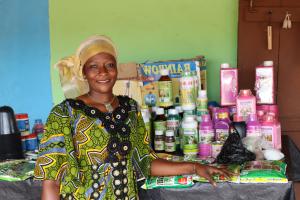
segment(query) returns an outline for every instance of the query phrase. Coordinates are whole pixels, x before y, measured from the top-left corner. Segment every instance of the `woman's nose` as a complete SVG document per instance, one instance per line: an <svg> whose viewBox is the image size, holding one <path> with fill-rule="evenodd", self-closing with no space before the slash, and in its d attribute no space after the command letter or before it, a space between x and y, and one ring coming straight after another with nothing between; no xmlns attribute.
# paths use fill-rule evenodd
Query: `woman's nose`
<svg viewBox="0 0 300 200"><path fill-rule="evenodd" d="M107 68L104 66L100 66L98 69L98 74L107 74L108 72Z"/></svg>

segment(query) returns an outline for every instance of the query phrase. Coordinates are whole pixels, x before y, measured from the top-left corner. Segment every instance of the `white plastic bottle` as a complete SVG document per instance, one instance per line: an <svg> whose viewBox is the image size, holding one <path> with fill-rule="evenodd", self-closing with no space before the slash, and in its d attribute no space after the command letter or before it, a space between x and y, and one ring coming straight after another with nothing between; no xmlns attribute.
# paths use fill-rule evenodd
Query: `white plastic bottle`
<svg viewBox="0 0 300 200"><path fill-rule="evenodd" d="M183 120L182 122L183 140L183 148L184 158L187 160L194 159L197 157L198 151L198 124L194 116L188 115L186 115Z"/></svg>

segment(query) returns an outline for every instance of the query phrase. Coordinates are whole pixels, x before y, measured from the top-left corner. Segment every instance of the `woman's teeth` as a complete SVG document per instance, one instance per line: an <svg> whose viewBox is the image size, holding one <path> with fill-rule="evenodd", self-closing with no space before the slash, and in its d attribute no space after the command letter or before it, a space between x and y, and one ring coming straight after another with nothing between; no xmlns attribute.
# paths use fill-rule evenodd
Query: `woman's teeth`
<svg viewBox="0 0 300 200"><path fill-rule="evenodd" d="M108 80L104 80L100 81L95 81L98 83L108 83L110 81Z"/></svg>

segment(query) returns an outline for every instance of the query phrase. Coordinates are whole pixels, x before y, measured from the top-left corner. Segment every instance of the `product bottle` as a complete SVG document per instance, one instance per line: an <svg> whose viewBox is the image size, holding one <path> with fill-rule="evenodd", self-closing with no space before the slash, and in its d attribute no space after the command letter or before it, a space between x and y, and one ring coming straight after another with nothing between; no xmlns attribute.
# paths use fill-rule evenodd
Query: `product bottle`
<svg viewBox="0 0 300 200"><path fill-rule="evenodd" d="M238 117L235 113L233 116L233 119L232 126L236 129L240 136L242 138L246 137L247 127L245 121L244 122L242 117Z"/></svg>
<svg viewBox="0 0 300 200"><path fill-rule="evenodd" d="M207 101L208 103L207 94L206 90L201 90L198 92L197 105L197 119L200 123L201 121L201 116L205 114L208 114Z"/></svg>
<svg viewBox="0 0 300 200"><path fill-rule="evenodd" d="M181 104L182 108L184 111L189 110L194 110L196 106L195 105L195 93L194 79L192 73L188 71L183 71L182 76L180 79L180 88Z"/></svg>
<svg viewBox="0 0 300 200"><path fill-rule="evenodd" d="M154 148L155 152L159 153L164 152L165 147L164 146L164 131L160 130L155 130Z"/></svg>
<svg viewBox="0 0 300 200"><path fill-rule="evenodd" d="M174 131L174 135L176 143L176 149L178 149L180 148L179 131L179 125L180 127L179 121L180 123L179 118L178 111L175 109L169 109L168 113L167 124L167 130L172 130Z"/></svg>
<svg viewBox="0 0 300 200"><path fill-rule="evenodd" d="M197 147L198 143L198 134L197 125L198 127L197 121L196 121L194 116L188 115L186 116L185 116L182 122L183 138L183 152L186 159L194 159L197 157L198 149Z"/></svg>
<svg viewBox="0 0 300 200"><path fill-rule="evenodd" d="M175 153L176 149L176 145L175 141L174 132L173 130L168 130L166 131L165 144L165 152L168 153Z"/></svg>
<svg viewBox="0 0 300 200"><path fill-rule="evenodd" d="M164 109L162 108L157 108L156 111L156 116L153 122L154 128L154 132L158 130L163 131L163 133L165 132L166 128L166 122L167 120L165 116ZM152 136L152 144L154 144L154 136Z"/></svg>
<svg viewBox="0 0 300 200"><path fill-rule="evenodd" d="M255 88L256 92L257 104L273 104L275 103L274 92L274 74L273 61L264 61L263 65L261 66L257 66L255 72L256 77L255 80Z"/></svg>
<svg viewBox="0 0 300 200"><path fill-rule="evenodd" d="M212 122L210 117L208 114L204 114L203 116L202 114L202 119L200 123L199 130L199 143L198 148L199 156L202 157L207 157L211 156L211 153L212 143L214 140L214 131Z"/></svg>
<svg viewBox="0 0 300 200"><path fill-rule="evenodd" d="M150 112L148 112L142 109L141 111L143 119L145 126L146 129L150 138L150 142L151 140L151 123Z"/></svg>
<svg viewBox="0 0 300 200"><path fill-rule="evenodd" d="M216 132L215 136L215 140L218 141L225 142L229 134L229 127L230 123L229 116L228 112L227 112L223 110L219 111L217 115L218 117L215 122L215 132Z"/></svg>
<svg viewBox="0 0 300 200"><path fill-rule="evenodd" d="M264 119L261 124L261 133L264 140L272 147L276 149L281 149L281 126L279 122L275 120L274 116L270 115L266 115L264 118Z"/></svg>
<svg viewBox="0 0 300 200"><path fill-rule="evenodd" d="M160 107L169 107L173 105L173 98L172 85L172 81L170 77L169 76L169 70L167 69L161 69L160 74L161 72L161 76L159 80L158 81L158 103Z"/></svg>
<svg viewBox="0 0 300 200"><path fill-rule="evenodd" d="M251 90L247 89L249 90L240 90L239 94L236 100L237 108L237 115L238 117L242 117L245 122L247 120L249 115L252 114L256 114L256 100L255 96L252 95Z"/></svg>
<svg viewBox="0 0 300 200"><path fill-rule="evenodd" d="M259 121L257 119L257 115L255 114L250 114L248 119L247 122L247 137L249 136L260 137L261 135L261 127Z"/></svg>
<svg viewBox="0 0 300 200"><path fill-rule="evenodd" d="M34 124L32 132L36 135L38 144L39 144L43 136L44 132L44 126L41 119L36 119Z"/></svg>
<svg viewBox="0 0 300 200"><path fill-rule="evenodd" d="M238 92L238 69L236 68L230 68L230 65L227 63L223 63L222 65L221 63L220 74L220 80L221 86L220 84L221 98L221 104L222 106L226 106L235 105L236 103L236 99Z"/></svg>

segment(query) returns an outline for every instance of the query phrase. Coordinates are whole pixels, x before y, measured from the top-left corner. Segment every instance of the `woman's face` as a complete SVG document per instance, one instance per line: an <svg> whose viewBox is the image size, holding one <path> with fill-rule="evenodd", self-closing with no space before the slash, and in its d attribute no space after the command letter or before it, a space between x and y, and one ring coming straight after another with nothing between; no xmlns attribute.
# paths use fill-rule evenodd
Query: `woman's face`
<svg viewBox="0 0 300 200"><path fill-rule="evenodd" d="M90 90L99 93L112 93L112 89L116 81L117 77L117 66L115 57L109 54L105 53L100 53L88 59L83 68L83 73L85 76L88 82Z"/></svg>

